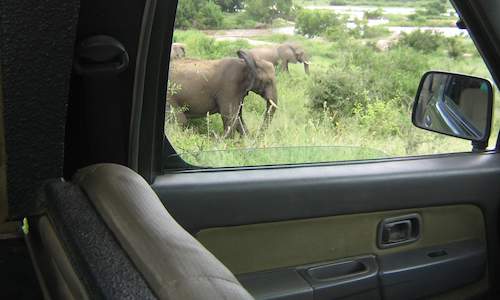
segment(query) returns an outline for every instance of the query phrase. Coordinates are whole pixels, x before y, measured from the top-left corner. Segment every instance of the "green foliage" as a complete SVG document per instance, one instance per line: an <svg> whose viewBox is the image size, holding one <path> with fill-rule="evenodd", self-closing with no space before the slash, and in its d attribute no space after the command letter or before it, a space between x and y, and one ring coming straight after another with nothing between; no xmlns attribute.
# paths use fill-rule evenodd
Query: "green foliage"
<svg viewBox="0 0 500 300"><path fill-rule="evenodd" d="M404 136L406 132L410 129L411 125L408 121L408 117L411 113L406 109L402 108L400 104L401 99L396 98L394 99L384 100L376 99L373 101L367 103L366 105L356 104L353 110L354 117L360 126L369 132L373 136L387 137L396 136Z"/></svg>
<svg viewBox="0 0 500 300"><path fill-rule="evenodd" d="M328 35L332 37L336 34L343 35L343 32L348 32L345 24L345 20L338 15L332 12L320 11L303 10L298 13L296 24L296 28L299 33L306 36L311 37L319 36L329 30L330 32Z"/></svg>
<svg viewBox="0 0 500 300"><path fill-rule="evenodd" d="M236 12L240 10L244 7L244 0L216 0L216 2L221 8L224 12L228 12L232 13ZM180 0L182 1L184 0Z"/></svg>
<svg viewBox="0 0 500 300"><path fill-rule="evenodd" d="M427 53L435 52L440 46L444 44L445 38L441 33L437 33L429 30L425 31L418 30L410 33L403 33L398 45L404 47L409 47L422 52Z"/></svg>
<svg viewBox="0 0 500 300"><path fill-rule="evenodd" d="M181 0L178 5L176 19L175 27L185 29L189 28L206 29L211 29L220 28L223 23L224 16L220 7L211 0Z"/></svg>
<svg viewBox="0 0 500 300"><path fill-rule="evenodd" d="M377 10L367 11L364 14L364 18L370 20L375 19L379 19L383 17L383 10L380 8L375 9Z"/></svg>
<svg viewBox="0 0 500 300"><path fill-rule="evenodd" d="M310 83L308 89L308 93L311 100L312 107L318 109L328 107L334 114L335 120L339 117L345 117L351 114L354 107L365 92L362 85L353 75L353 74L344 69L330 68L326 73L315 73L313 79Z"/></svg>
<svg viewBox="0 0 500 300"><path fill-rule="evenodd" d="M418 78L429 68L424 55L414 50L406 48L393 50L387 53L378 53L365 46L353 44L349 47L351 55L343 58L344 66L331 66L326 72L316 73L308 88L308 92L312 107L318 109L327 106L339 117L352 116L354 107L365 107L376 98L384 102L396 98L401 109L407 109L411 104L415 95Z"/></svg>
<svg viewBox="0 0 500 300"><path fill-rule="evenodd" d="M339 6L344 5L348 5L349 3L345 0L330 0L329 3L329 4L334 6L337 5Z"/></svg>
<svg viewBox="0 0 500 300"><path fill-rule="evenodd" d="M232 41L217 41L201 32L189 30L190 31L180 31L178 30L174 32L174 41L177 42L186 44L190 57L202 59L214 59L226 57L234 57L239 49L247 49L251 47L248 42L244 40Z"/></svg>
<svg viewBox="0 0 500 300"><path fill-rule="evenodd" d="M431 1L425 5L425 14L431 16L435 16L440 15L446 13L447 9L447 5L448 1L446 0L433 0Z"/></svg>
<svg viewBox="0 0 500 300"><path fill-rule="evenodd" d="M222 27L226 29L245 29L254 28L258 25L256 21L249 18L248 17L245 12L238 12L236 13L225 13L225 16L224 21Z"/></svg>
<svg viewBox="0 0 500 300"><path fill-rule="evenodd" d="M461 37L451 37L446 39L446 44L449 57L454 58L452 59L457 59L463 56L465 52L465 47L464 45Z"/></svg>
<svg viewBox="0 0 500 300"><path fill-rule="evenodd" d="M279 18L288 19L293 15L294 8L293 4L293 0L247 0L245 7L247 14L253 19L259 22L267 23L271 23L273 19Z"/></svg>

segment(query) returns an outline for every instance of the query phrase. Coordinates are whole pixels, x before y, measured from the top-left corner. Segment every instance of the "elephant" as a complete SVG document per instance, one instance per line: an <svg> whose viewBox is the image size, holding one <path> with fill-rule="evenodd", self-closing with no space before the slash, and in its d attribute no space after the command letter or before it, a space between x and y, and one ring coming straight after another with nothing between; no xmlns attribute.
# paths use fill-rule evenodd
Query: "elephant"
<svg viewBox="0 0 500 300"><path fill-rule="evenodd" d="M270 62L275 66L281 65L283 71L289 72L288 65L290 63L303 63L306 74L309 74L309 67L310 63L309 58L305 51L303 47L299 45L291 43L286 43L275 46L267 47L262 47L254 48L248 51L256 58L261 59Z"/></svg>
<svg viewBox="0 0 500 300"><path fill-rule="evenodd" d="M186 47L184 44L178 43L173 43L171 49L170 59L173 60L180 59L186 57Z"/></svg>
<svg viewBox="0 0 500 300"><path fill-rule="evenodd" d="M167 96L167 102L171 107L176 115L178 124L185 125L188 119L193 118L204 117L208 114L220 113L224 126L224 137L233 136L236 130L242 136L248 133L243 117L242 112L244 98L252 91L264 98L267 104L264 120L264 129L270 123L277 108L278 96L274 66L267 61L255 59L246 51L240 50L237 52L238 58L226 58L218 60L198 60L190 59L176 60L171 64L170 73L170 81L173 87Z"/></svg>

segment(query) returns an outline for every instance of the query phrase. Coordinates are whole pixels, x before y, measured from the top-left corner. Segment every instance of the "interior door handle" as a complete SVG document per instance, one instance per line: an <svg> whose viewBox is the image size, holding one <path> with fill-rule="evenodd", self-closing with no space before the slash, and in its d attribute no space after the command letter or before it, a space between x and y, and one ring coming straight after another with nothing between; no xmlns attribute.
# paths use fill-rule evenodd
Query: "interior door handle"
<svg viewBox="0 0 500 300"><path fill-rule="evenodd" d="M407 215L384 219L380 222L378 230L378 236L377 243L379 248L388 248L411 243L416 241L420 238L421 218L419 214L411 214Z"/></svg>

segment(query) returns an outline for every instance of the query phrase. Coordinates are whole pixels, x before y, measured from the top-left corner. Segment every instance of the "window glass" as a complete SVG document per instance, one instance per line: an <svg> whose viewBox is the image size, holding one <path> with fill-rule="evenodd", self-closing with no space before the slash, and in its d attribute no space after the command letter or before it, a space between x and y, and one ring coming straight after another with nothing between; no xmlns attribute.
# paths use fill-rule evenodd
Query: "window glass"
<svg viewBox="0 0 500 300"><path fill-rule="evenodd" d="M428 70L449 71L489 78L490 74L467 32L456 27L457 15L447 0L335 0L179 0L169 76L165 133L181 158L190 164L203 167L225 167L307 163L372 159L472 151L469 141L425 131L412 126L411 109L421 77ZM499 123L494 121L493 136L489 144L494 145Z"/></svg>

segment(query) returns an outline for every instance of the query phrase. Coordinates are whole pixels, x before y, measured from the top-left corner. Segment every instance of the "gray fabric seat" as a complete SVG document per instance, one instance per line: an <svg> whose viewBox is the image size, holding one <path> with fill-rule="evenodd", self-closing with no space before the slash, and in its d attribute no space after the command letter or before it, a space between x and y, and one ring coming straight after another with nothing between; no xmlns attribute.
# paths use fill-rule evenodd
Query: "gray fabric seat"
<svg viewBox="0 0 500 300"><path fill-rule="evenodd" d="M126 167L109 164L102 164L85 168L76 174L73 181L80 186L92 203L121 246L128 255L155 294L160 299L253 299L251 295L243 288L231 272L195 239L180 226L167 211L154 192L143 178Z"/></svg>

